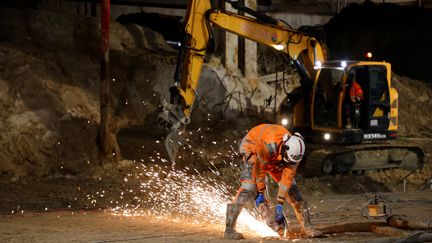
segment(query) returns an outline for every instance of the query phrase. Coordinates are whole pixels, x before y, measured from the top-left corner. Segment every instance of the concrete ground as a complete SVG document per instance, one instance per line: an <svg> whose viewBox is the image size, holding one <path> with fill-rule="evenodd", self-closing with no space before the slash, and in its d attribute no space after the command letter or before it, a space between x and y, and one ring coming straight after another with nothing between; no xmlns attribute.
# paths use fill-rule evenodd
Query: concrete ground
<svg viewBox="0 0 432 243"><path fill-rule="evenodd" d="M177 222L164 218L156 218L145 216L139 216L129 217L121 215L116 215L112 212L107 210L78 211L66 210L50 210L43 212L29 212L0 215L0 242L7 242L232 242L223 238L224 224L197 224L187 220ZM371 192L363 194L333 196L322 196L318 198L310 198L309 202L312 212L312 221L317 228L363 222L385 222L385 218L365 218L367 200L375 195ZM395 192L383 194L383 199L388 209L394 214L406 215L411 217L432 219L432 190L415 192ZM303 239L295 240L301 242L332 242L336 241L353 242L380 242L394 239L394 237L379 235L369 232L345 232L347 233L328 234L321 238ZM254 232L243 232L246 238L243 242L287 241L285 239L264 239ZM295 227L295 221L290 214L289 219Z"/></svg>

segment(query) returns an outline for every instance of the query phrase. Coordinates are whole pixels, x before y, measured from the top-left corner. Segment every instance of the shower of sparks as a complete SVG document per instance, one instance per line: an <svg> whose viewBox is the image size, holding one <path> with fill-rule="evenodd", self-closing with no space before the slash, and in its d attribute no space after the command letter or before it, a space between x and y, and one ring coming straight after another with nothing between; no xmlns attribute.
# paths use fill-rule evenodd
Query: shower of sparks
<svg viewBox="0 0 432 243"><path fill-rule="evenodd" d="M166 160L160 159L160 164L151 165L137 164L134 174L128 174L129 178L124 178L124 181L130 183L137 183L137 190L127 190L121 193L120 198L126 197L126 194L133 195L134 203L113 207L112 211L115 215L132 216L136 217L145 216L150 216L161 222L171 221L178 222L183 222L186 220L190 223L199 224L203 223L225 225L226 206L230 201L232 194L229 187L219 180L213 179L209 176L201 175L197 170L186 167L182 170L177 169ZM263 222L258 220L244 208L237 221L237 230L241 232L246 232L263 237L276 237L279 235L270 228ZM220 177L220 173L213 164L213 169L209 167L213 174Z"/></svg>

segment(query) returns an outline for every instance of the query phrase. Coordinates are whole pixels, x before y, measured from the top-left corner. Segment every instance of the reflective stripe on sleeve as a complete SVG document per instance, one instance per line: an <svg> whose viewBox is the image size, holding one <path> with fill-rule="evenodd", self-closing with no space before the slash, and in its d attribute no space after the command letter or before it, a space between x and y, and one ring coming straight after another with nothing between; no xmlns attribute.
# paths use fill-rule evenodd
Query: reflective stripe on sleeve
<svg viewBox="0 0 432 243"><path fill-rule="evenodd" d="M257 188L255 184L244 182L242 182L241 187L246 190L255 191L256 191L256 187Z"/></svg>
<svg viewBox="0 0 432 243"><path fill-rule="evenodd" d="M265 144L268 151L269 155L270 158L275 157L278 151L278 146L276 142L273 142L269 144L265 143L267 144Z"/></svg>

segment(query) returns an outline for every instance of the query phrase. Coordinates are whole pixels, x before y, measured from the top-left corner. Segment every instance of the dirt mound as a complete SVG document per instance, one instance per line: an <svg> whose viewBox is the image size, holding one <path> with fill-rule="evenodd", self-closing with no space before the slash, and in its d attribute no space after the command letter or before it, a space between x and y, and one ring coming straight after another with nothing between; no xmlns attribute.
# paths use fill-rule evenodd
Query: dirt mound
<svg viewBox="0 0 432 243"><path fill-rule="evenodd" d="M399 134L403 137L417 137L428 138L432 137L432 129L430 125L432 114L432 100L429 98L432 93L432 83L427 83L423 81L411 79L394 74L392 82L394 86L398 91L399 97Z"/></svg>
<svg viewBox="0 0 432 243"><path fill-rule="evenodd" d="M401 76L393 73L392 85L397 89L399 95L398 134L399 141L410 145L421 147L426 152L425 163L425 167L421 170L417 170L407 178L409 184L418 190L419 185L423 184L431 178L432 157L430 152L432 149L432 129L430 125L432 114L432 100L429 98L432 93L432 83ZM400 180L410 172L398 169L389 170L376 172L369 175L373 180L385 183L390 187L394 187L399 180L399 188L401 185Z"/></svg>
<svg viewBox="0 0 432 243"><path fill-rule="evenodd" d="M99 118L99 47L98 20L94 18L64 16L49 12L0 8L2 14L0 18L0 102L2 106L0 125L1 143L0 154L0 172L2 179L15 180L21 177L29 176L42 177L73 176L91 173L100 163L97 159L97 138ZM153 75L158 64L172 67L175 59L175 51L168 46L162 36L148 29L131 24L126 26L113 22L111 28L111 46L112 104L118 126L126 126L145 122L148 115L157 110L160 99L148 85L147 77ZM139 72L147 75L136 76Z"/></svg>
<svg viewBox="0 0 432 243"><path fill-rule="evenodd" d="M4 174L12 172L11 176L18 177L32 175L40 177L56 171L62 171L66 173L74 173L88 161L83 158L95 159L96 151L94 144L97 132L98 106L97 98L89 93L82 92L79 87L72 85L55 63L45 61L15 49L0 46L0 78L2 111L1 142L2 148L0 152L1 164L0 171ZM75 145L81 143L80 147Z"/></svg>
<svg viewBox="0 0 432 243"><path fill-rule="evenodd" d="M430 56L432 56L432 48L427 44L432 42L432 36L428 33L432 26L432 11L428 9L413 7L401 6L393 4L375 4L366 0L363 4L351 4L337 15L332 18L325 26L327 41L332 59L364 59L365 53L371 51L374 55L374 60L384 60L390 62L395 72L402 75L417 79L431 81L430 62Z"/></svg>

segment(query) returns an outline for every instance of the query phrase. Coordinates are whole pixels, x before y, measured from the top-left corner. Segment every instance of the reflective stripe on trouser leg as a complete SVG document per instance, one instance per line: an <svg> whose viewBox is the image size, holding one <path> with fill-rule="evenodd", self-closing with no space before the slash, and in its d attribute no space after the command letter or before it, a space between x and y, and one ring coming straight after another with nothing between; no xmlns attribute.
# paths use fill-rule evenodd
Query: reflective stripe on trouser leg
<svg viewBox="0 0 432 243"><path fill-rule="evenodd" d="M255 179L253 175L253 165L247 162L243 162L241 165L241 174L240 178L241 184L241 188L246 189L244 190L256 191L256 186Z"/></svg>
<svg viewBox="0 0 432 243"><path fill-rule="evenodd" d="M237 194L233 201L234 204L244 204L248 202L248 201L252 201L256 196L257 195L256 191L247 190L242 188L239 188L238 192L237 190Z"/></svg>
<svg viewBox="0 0 432 243"><path fill-rule="evenodd" d="M255 178L253 175L253 165L247 162L243 162L241 166L241 174L240 179L241 183L241 187L238 189L237 194L233 201L233 203L239 204L243 204L250 200L253 200L256 196L256 190Z"/></svg>

